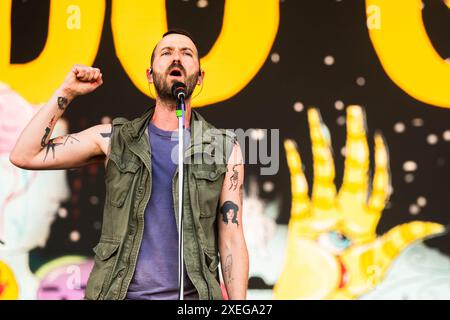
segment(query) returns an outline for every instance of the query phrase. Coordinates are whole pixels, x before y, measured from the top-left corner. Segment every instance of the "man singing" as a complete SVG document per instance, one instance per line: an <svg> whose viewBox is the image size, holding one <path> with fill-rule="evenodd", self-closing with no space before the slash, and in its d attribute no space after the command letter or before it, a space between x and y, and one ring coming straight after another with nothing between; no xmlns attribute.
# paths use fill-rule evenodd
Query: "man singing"
<svg viewBox="0 0 450 320"><path fill-rule="evenodd" d="M201 85L205 75L201 67L197 48L191 36L184 31L173 30L164 34L152 53L151 66L147 71L148 82L154 84L156 92L156 106L150 108L139 118L130 121L124 118L115 118L111 124L97 125L78 133L50 139L54 126L74 98L95 91L103 83L101 70L76 64L69 73L64 82L45 106L41 108L23 131L11 153L10 161L17 166L29 170L68 169L99 162L105 162L106 195L101 238L95 249L95 265L91 273L86 290L86 299L178 299L178 209L178 173L177 166L178 142L174 134L178 127L178 121L175 113L176 101L171 91L174 82L184 82L187 91L185 125L188 130L185 157L183 222L184 234L184 299L222 299L218 270L219 254L226 291L230 299L245 299L248 279L248 256L242 225L243 158L235 136L228 131L216 129L190 108L191 96L196 85ZM226 217L231 206L235 214L231 220ZM199 157L215 161L197 161Z"/></svg>

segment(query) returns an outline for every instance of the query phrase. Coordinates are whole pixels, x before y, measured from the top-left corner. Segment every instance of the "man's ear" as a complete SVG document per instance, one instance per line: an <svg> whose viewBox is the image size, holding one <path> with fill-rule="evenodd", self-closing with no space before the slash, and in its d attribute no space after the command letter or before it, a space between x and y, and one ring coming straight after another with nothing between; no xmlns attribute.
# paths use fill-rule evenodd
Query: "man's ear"
<svg viewBox="0 0 450 320"><path fill-rule="evenodd" d="M198 82L197 80L197 85L202 85L205 75L205 71L202 69L200 69L199 73Z"/></svg>
<svg viewBox="0 0 450 320"><path fill-rule="evenodd" d="M152 84L153 84L154 80L153 82L152 69L150 66L150 68L146 70L146 75L149 83Z"/></svg>

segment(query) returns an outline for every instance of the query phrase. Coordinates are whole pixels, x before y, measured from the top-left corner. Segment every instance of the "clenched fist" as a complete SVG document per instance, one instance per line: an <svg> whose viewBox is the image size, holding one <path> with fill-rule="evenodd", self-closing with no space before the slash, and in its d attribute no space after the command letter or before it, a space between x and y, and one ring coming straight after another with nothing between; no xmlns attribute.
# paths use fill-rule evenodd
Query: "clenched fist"
<svg viewBox="0 0 450 320"><path fill-rule="evenodd" d="M102 75L100 69L96 68L79 65L74 65L69 73L66 77L62 86L63 91L68 95L68 98L74 98L78 96L87 94L95 90L103 84Z"/></svg>

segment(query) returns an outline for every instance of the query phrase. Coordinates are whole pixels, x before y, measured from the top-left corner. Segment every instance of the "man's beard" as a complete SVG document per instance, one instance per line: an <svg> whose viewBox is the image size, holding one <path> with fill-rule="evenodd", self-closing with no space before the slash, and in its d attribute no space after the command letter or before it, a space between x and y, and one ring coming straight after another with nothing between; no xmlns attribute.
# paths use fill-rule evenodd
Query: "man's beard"
<svg viewBox="0 0 450 320"><path fill-rule="evenodd" d="M170 72L173 67L177 67L177 68L181 69L183 74L187 74L184 69L181 65L171 65L167 70L166 74L162 74L153 72L154 78L154 83L155 89L159 98L163 101L172 103L176 104L176 99L172 93L172 87L175 82L173 81L167 81ZM185 76L186 94L186 99L190 98L195 88L199 76L197 72L193 74L186 77Z"/></svg>

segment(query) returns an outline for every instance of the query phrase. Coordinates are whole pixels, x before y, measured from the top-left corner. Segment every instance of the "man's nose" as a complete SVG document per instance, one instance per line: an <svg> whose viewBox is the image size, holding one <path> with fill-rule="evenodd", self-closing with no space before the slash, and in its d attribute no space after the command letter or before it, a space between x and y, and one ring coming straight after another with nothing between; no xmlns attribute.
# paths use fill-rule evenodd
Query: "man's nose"
<svg viewBox="0 0 450 320"><path fill-rule="evenodd" d="M173 61L175 61L180 62L181 60L181 55L179 51L175 51L173 55Z"/></svg>

